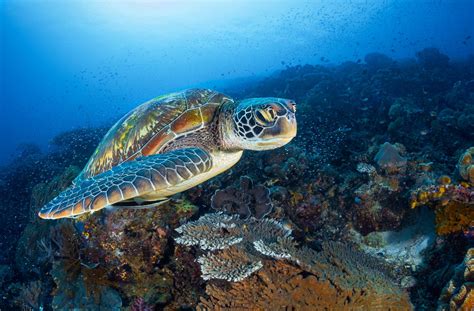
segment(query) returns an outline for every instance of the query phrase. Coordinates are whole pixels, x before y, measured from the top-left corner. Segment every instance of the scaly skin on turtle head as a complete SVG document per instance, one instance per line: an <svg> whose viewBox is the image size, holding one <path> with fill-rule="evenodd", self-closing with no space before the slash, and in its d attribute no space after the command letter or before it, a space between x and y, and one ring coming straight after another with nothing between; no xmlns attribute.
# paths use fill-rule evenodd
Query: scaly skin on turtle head
<svg viewBox="0 0 474 311"><path fill-rule="evenodd" d="M220 118L222 141L224 148L231 149L264 150L274 149L282 146L288 143L296 136L297 130L297 124L295 115L296 109L295 101L286 99L269 97L271 98L252 98L229 104L224 106Z"/></svg>

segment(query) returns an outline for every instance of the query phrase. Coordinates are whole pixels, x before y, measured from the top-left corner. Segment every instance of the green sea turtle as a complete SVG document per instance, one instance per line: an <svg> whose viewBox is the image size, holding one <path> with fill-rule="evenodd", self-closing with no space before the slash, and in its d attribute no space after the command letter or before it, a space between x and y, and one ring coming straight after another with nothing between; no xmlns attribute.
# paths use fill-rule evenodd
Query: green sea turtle
<svg viewBox="0 0 474 311"><path fill-rule="evenodd" d="M137 107L122 118L109 130L80 174L74 181L72 186L65 190L40 210L39 217L46 219L54 219L77 216L85 213L94 212L109 206L147 207L157 205L171 196L195 186L227 170L240 160L243 150L267 150L283 146L295 137L297 130L295 115L296 106L294 101L280 98L254 98L236 101L221 93L206 89L192 89L155 98Z"/></svg>

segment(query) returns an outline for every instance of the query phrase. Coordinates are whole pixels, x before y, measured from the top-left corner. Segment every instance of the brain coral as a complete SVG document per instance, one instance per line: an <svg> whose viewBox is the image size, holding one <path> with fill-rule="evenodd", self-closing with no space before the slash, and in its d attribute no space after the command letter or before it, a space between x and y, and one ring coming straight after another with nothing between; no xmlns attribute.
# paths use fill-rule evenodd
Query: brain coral
<svg viewBox="0 0 474 311"><path fill-rule="evenodd" d="M474 159L473 161L474 153L474 147L471 147L464 152L459 159L458 164L457 163L459 173L463 179L471 183L474 183Z"/></svg>
<svg viewBox="0 0 474 311"><path fill-rule="evenodd" d="M438 303L438 310L442 311L447 310L474 310L474 248L470 248L467 252L464 261L455 269L455 273L453 277L444 288L440 296Z"/></svg>

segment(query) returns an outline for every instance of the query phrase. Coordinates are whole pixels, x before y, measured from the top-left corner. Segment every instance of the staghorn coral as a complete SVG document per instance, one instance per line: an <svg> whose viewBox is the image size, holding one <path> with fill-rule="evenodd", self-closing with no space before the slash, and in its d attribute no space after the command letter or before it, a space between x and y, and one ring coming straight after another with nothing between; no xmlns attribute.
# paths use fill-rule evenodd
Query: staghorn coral
<svg viewBox="0 0 474 311"><path fill-rule="evenodd" d="M456 267L453 278L448 282L442 291L438 301L438 311L457 310L470 310L474 309L474 248L468 249L464 260L460 265Z"/></svg>
<svg viewBox="0 0 474 311"><path fill-rule="evenodd" d="M260 219L264 217L271 212L273 206L270 197L270 193L269 189L262 185L254 185L253 180L247 176L242 176L240 179L240 187L229 187L225 189L216 191L211 199L211 205L214 210L219 211L224 211L230 214L238 214L244 218L254 217Z"/></svg>
<svg viewBox="0 0 474 311"><path fill-rule="evenodd" d="M472 184L474 184L474 147L470 147L472 148L467 149L460 157L457 164L458 170L461 177L468 182Z"/></svg>
<svg viewBox="0 0 474 311"><path fill-rule="evenodd" d="M364 309L368 310L379 309L411 310L412 308L407 296L398 292L379 294L366 288L352 289L345 289L327 280L320 280L316 275L305 272L301 269L280 261L266 261L265 266L254 275L241 282L228 284L214 283L209 283L206 288L207 297L202 297L197 309L202 310L313 310Z"/></svg>
<svg viewBox="0 0 474 311"><path fill-rule="evenodd" d="M435 210L436 220L436 229L438 234L447 234L466 231L474 224L474 186L461 183L460 185L444 184L433 186L421 187L413 192L410 205L413 208L424 205L432 206Z"/></svg>

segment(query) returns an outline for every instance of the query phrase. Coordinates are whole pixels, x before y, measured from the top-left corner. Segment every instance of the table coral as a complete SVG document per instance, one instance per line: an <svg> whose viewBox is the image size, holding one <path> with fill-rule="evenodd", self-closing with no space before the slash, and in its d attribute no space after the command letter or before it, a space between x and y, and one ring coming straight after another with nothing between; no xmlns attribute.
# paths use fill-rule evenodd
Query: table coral
<svg viewBox="0 0 474 311"><path fill-rule="evenodd" d="M379 150L377 154L375 155L374 160L379 167L389 172L398 171L404 169L407 163L407 159L401 155L398 147L389 143L385 141L385 143L381 145Z"/></svg>

